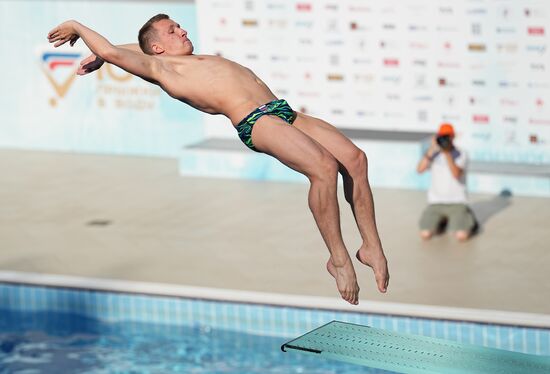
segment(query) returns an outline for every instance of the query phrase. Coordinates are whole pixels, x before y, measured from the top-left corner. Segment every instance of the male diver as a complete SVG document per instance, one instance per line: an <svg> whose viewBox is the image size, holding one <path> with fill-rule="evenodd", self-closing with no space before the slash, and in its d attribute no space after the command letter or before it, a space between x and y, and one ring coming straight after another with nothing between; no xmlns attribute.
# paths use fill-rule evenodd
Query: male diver
<svg viewBox="0 0 550 374"><path fill-rule="evenodd" d="M358 304L359 289L353 264L342 237L337 192L337 176L339 171L343 178L345 197L351 207L363 242L356 254L357 260L373 269L379 292L386 292L389 279L387 263L376 227L373 199L367 176L367 156L335 127L321 120L293 110L285 100L278 99L265 84L248 68L218 56L193 54L194 47L185 30L163 13L151 18L141 29L138 36L139 46L134 44L115 46L96 32L73 20L61 24L48 33L49 42L58 47L68 42L73 46L80 37L94 54L83 60L77 74L83 75L98 69L104 61L115 65L160 87L170 96L206 113L225 115L232 123L244 144L252 150L273 156L288 167L305 175L310 181L308 204L330 254L326 269L335 279L342 298L352 304Z"/></svg>

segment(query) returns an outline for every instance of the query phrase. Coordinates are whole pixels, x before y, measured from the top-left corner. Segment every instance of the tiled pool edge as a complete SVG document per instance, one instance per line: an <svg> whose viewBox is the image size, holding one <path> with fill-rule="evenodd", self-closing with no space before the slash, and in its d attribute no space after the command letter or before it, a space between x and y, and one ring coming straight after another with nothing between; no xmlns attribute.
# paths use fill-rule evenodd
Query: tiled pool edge
<svg viewBox="0 0 550 374"><path fill-rule="evenodd" d="M218 289L168 284L89 278L61 275L28 273L9 271L0 271L0 283L19 284L96 291L183 298L274 306L313 309L332 312L362 313L442 320L540 328L550 329L550 315L489 310L484 310L435 306L368 301L363 301L359 306L352 306L339 299L333 298L265 293L237 290Z"/></svg>

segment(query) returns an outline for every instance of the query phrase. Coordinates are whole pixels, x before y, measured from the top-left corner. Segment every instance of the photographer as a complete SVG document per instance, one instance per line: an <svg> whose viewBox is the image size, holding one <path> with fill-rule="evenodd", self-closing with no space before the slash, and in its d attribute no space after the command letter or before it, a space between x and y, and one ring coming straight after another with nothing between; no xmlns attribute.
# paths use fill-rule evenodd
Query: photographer
<svg viewBox="0 0 550 374"><path fill-rule="evenodd" d="M455 237L460 241L466 241L471 235L476 223L475 218L467 205L467 199L465 181L465 175L467 160L466 153L456 147L453 143L455 134L453 126L449 124L442 124L437 133L432 139L431 145L418 164L417 172L422 173L429 169L432 174L430 187L428 191L428 205L424 211L420 220L420 234L423 239L428 240L436 233L443 223L447 222L449 230L454 232Z"/></svg>

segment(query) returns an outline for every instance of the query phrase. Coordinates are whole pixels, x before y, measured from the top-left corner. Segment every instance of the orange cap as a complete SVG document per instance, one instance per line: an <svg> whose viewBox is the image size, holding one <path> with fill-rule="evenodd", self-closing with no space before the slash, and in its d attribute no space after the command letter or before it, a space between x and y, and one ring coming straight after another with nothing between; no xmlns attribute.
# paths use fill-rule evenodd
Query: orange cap
<svg viewBox="0 0 550 374"><path fill-rule="evenodd" d="M447 123L442 123L444 124L441 124L437 134L439 136L443 136L448 135L453 136L455 135L453 126L451 124Z"/></svg>

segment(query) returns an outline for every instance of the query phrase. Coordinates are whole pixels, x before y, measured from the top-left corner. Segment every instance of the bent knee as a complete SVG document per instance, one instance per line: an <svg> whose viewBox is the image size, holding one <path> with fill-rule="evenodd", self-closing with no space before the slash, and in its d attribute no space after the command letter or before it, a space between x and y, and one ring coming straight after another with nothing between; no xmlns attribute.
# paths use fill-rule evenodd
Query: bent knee
<svg viewBox="0 0 550 374"><path fill-rule="evenodd" d="M323 152L319 159L315 161L315 166L310 175L310 179L315 180L328 181L332 181L336 180L339 166L337 160L328 152Z"/></svg>
<svg viewBox="0 0 550 374"><path fill-rule="evenodd" d="M366 155L364 151L356 147L342 162L344 167L352 178L361 177L366 177L367 173L368 164L368 160Z"/></svg>

